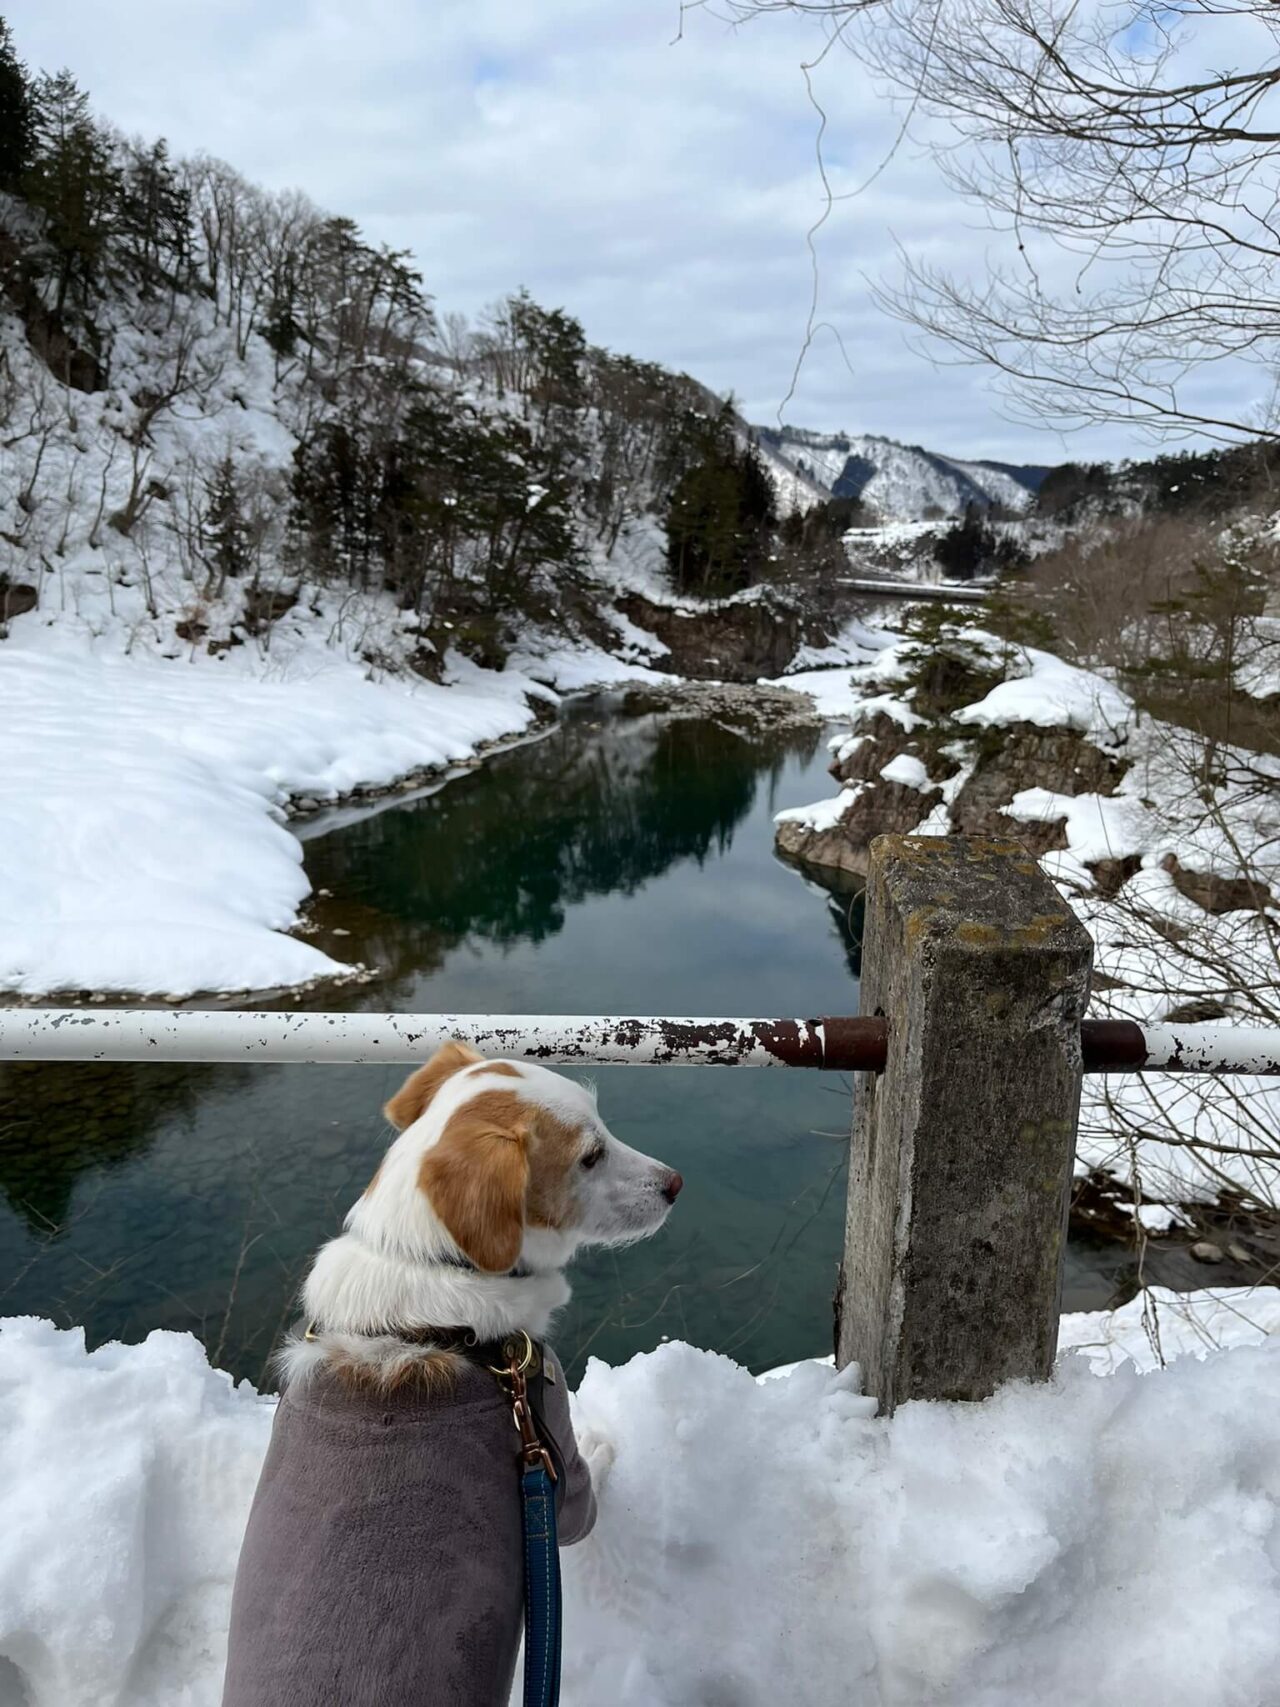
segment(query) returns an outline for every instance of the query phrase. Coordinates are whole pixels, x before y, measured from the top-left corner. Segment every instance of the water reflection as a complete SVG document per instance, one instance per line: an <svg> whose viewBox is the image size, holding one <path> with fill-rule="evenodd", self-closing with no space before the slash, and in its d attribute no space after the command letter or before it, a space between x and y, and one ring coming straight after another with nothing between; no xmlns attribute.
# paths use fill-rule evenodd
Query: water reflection
<svg viewBox="0 0 1280 1707"><path fill-rule="evenodd" d="M12 1063L0 1066L0 1193L34 1233L54 1238L66 1230L75 1183L84 1170L117 1167L146 1148L160 1125L190 1123L199 1100L217 1076L214 1069L180 1065L162 1066L85 1064L72 1069L42 1064ZM243 1084L249 1070L231 1068L221 1076Z"/></svg>
<svg viewBox="0 0 1280 1707"><path fill-rule="evenodd" d="M314 938L337 957L378 965L379 982L337 995L336 1003L431 1010L821 1013L854 1007L856 954L843 900L828 932L817 922L821 899L771 857L772 810L827 787L816 734L752 740L711 724L658 718L612 719L596 710L424 798L312 836L305 850L318 900ZM372 1068L85 1067L31 1066L5 1075L0 1106L0 1311L37 1311L101 1337L138 1337L156 1325L195 1330L225 1365L258 1380L307 1260L366 1182L388 1137L378 1111L400 1073ZM847 1100L843 1087L817 1075L619 1071L602 1074L602 1105L621 1136L680 1167L691 1183L669 1235L629 1253L596 1253L578 1265L574 1308L561 1326L565 1353L619 1358L675 1333L764 1362L825 1345L840 1212Z"/></svg>
<svg viewBox="0 0 1280 1707"><path fill-rule="evenodd" d="M443 954L466 938L538 944L563 930L567 910L594 896L631 893L679 863L723 855L763 786L777 781L788 754L811 757L819 739L816 731L792 732L785 740L753 741L715 724L653 716L603 721L598 711L573 715L551 737L502 758L425 799L307 840L307 865L318 888L332 891L315 909L322 932L336 928L351 935L343 955L360 955L398 976L435 967Z"/></svg>

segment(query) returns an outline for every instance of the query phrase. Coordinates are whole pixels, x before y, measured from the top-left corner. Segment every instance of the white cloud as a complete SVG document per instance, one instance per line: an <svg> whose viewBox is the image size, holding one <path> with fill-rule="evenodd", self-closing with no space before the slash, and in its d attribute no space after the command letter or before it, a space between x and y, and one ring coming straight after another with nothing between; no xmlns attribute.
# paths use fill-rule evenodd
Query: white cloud
<svg viewBox="0 0 1280 1707"><path fill-rule="evenodd" d="M823 206L814 152L816 122L798 67L816 48L811 30L790 18L731 32L703 11L688 17L679 43L677 0L274 0L7 0L19 52L35 67L71 66L101 113L129 132L167 136L177 151L215 153L270 187L300 186L319 204L355 218L373 238L413 249L440 307L470 312L519 285L581 316L593 340L686 369L720 390L733 390L755 420L773 421L799 352L811 285L805 233ZM840 330L853 376L830 333L819 334L787 418L799 424L884 433L952 453L1028 460L1120 454L1128 447L1118 433L1072 444L1007 423L983 376L973 369L933 369L872 304L866 279L893 269L893 240L937 251L959 270L979 271L990 236L950 199L928 160L906 148L865 196L839 205L820 236L823 316ZM897 121L850 58L831 56L815 79L829 118L829 164L844 185L870 173L888 150Z"/></svg>

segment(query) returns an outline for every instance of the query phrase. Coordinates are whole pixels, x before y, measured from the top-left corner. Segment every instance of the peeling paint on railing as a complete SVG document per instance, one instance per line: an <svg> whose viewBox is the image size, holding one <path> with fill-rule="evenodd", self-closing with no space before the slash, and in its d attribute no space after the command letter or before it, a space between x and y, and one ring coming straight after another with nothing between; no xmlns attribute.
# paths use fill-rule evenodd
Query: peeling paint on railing
<svg viewBox="0 0 1280 1707"><path fill-rule="evenodd" d="M1081 1026L1085 1072L1158 1071L1222 1074L1280 1075L1280 1030L1212 1024L1190 1025L1151 1024L1143 1027L1131 1021L1087 1020Z"/></svg>
<svg viewBox="0 0 1280 1707"><path fill-rule="evenodd" d="M486 1054L550 1064L713 1065L777 1065L879 1070L885 1055L885 1023L875 1019L774 1019L281 1012L221 1010L88 1008L67 1010L0 1009L0 1060L127 1061L419 1063L446 1039L460 1038Z"/></svg>
<svg viewBox="0 0 1280 1707"><path fill-rule="evenodd" d="M182 1009L0 1009L0 1061L146 1061L417 1064L448 1038L460 1038L486 1054L558 1065L660 1065L777 1066L879 1072L885 1067L890 1022L884 1018L839 1016L807 1019L704 1018L247 1011ZM1130 1021L1086 1020L1080 1030L1085 1072L1159 1071L1280 1075L1280 1032L1217 1025L1140 1027Z"/></svg>

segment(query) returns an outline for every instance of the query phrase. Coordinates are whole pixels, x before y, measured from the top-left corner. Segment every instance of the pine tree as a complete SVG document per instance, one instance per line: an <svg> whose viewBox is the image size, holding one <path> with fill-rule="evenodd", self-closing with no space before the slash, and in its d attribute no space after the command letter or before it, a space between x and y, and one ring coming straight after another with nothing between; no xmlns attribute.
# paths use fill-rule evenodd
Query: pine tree
<svg viewBox="0 0 1280 1707"><path fill-rule="evenodd" d="M55 313L61 315L70 297L84 309L99 284L107 245L118 213L119 177L110 142L91 117L87 94L80 90L69 70L42 76L35 83L33 104L35 145L32 163L23 180L26 198L45 215L44 237L53 254L52 270L56 279Z"/></svg>
<svg viewBox="0 0 1280 1707"><path fill-rule="evenodd" d="M934 555L945 577L968 582L988 568L994 556L996 547L995 535L979 506L970 500L966 507L961 521L938 538L934 547Z"/></svg>
<svg viewBox="0 0 1280 1707"><path fill-rule="evenodd" d="M34 145L34 127L30 85L26 69L14 53L11 30L4 19L0 17L0 190L16 190L31 161Z"/></svg>
<svg viewBox="0 0 1280 1707"><path fill-rule="evenodd" d="M164 281L181 288L189 273L193 243L191 196L170 161L167 144L162 138L148 149L131 151L120 184L117 228L132 265L145 287Z"/></svg>
<svg viewBox="0 0 1280 1707"><path fill-rule="evenodd" d="M776 515L772 484L752 445L738 445L732 406L726 402L719 414L702 428L700 453L677 483L667 511L668 565L677 586L684 590L713 596L737 590L757 580Z"/></svg>
<svg viewBox="0 0 1280 1707"><path fill-rule="evenodd" d="M214 591L220 593L228 578L237 579L244 575L250 566L247 532L233 460L228 453L218 464L213 475L203 516L202 531L206 561Z"/></svg>

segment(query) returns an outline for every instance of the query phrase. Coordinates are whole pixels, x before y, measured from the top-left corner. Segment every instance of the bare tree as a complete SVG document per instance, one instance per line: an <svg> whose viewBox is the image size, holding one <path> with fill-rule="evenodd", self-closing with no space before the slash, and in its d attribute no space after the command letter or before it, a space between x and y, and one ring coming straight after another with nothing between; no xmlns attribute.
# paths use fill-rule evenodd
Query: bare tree
<svg viewBox="0 0 1280 1707"><path fill-rule="evenodd" d="M881 287L880 301L953 359L994 368L1028 417L1066 428L1116 420L1166 433L1199 433L1225 441L1280 434L1274 403L1280 307L1274 272L1280 255L1280 9L1268 0L1129 0L1103 7L1062 0L729 0L717 8L737 19L781 11L808 15L902 97L952 189L985 211L1006 249L978 284L908 254L900 282ZM1235 358L1263 366L1267 377L1247 401L1233 403L1212 369Z"/></svg>

